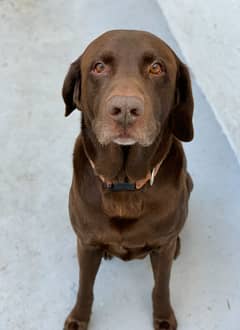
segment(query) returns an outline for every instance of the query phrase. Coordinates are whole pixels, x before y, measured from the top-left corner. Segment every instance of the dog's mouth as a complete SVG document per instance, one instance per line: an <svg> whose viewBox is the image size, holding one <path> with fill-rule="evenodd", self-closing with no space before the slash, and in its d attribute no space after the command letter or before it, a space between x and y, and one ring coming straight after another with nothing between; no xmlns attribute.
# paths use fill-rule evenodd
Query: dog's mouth
<svg viewBox="0 0 240 330"><path fill-rule="evenodd" d="M109 143L113 143L124 146L129 146L133 145L138 144L142 146L148 146L152 144L160 131L160 123L153 121L147 123L143 125L129 125L129 127L120 127L112 122L100 120L95 119L92 124L93 130L100 144L104 145L108 145Z"/></svg>

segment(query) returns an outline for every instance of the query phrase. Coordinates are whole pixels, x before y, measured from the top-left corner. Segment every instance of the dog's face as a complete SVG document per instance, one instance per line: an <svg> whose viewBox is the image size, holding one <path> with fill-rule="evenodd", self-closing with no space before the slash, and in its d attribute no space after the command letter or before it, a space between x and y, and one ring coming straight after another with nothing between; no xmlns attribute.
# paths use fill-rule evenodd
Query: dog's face
<svg viewBox="0 0 240 330"><path fill-rule="evenodd" d="M87 117L93 131L101 144L106 145L112 142L124 145L129 145L137 143L143 146L148 146L152 144L165 125L169 124L175 136L184 141L192 140L193 134L192 122L193 102L189 74L187 68L180 61L169 47L159 38L149 33L141 31L115 30L104 34L90 44L82 55L72 64L64 82L63 95L66 105L66 115L72 112L76 107L84 112Z"/></svg>

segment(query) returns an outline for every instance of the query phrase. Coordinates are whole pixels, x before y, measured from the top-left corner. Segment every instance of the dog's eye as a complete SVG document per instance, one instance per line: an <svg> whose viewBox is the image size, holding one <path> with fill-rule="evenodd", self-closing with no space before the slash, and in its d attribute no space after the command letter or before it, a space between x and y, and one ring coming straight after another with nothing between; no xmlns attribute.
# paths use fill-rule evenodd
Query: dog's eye
<svg viewBox="0 0 240 330"><path fill-rule="evenodd" d="M99 74L105 71L106 69L106 68L105 64L101 62L98 62L94 65L93 72Z"/></svg>
<svg viewBox="0 0 240 330"><path fill-rule="evenodd" d="M164 72L163 68L161 64L157 62L155 62L151 64L149 68L149 73L153 74L154 75L158 75Z"/></svg>

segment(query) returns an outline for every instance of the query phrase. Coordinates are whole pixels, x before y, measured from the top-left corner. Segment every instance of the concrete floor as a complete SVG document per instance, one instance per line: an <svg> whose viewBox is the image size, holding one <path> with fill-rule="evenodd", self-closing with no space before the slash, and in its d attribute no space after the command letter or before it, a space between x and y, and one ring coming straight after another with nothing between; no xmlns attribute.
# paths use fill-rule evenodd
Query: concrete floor
<svg viewBox="0 0 240 330"><path fill-rule="evenodd" d="M0 164L0 208L1 212L0 247L0 329L29 330L49 330L62 329L63 322L75 299L77 287L77 262L75 250L75 238L68 219L67 199L71 178L71 157L74 140L79 128L79 113L75 112L68 120L63 117L64 108L60 93L63 78L69 64L83 49L92 38L107 29L123 27L149 30L161 36L180 54L180 50L168 29L167 24L157 4L150 0L112 1L81 1L73 0L70 7L69 2L56 0L41 2L30 0L0 1L0 97L1 101L0 128L1 159ZM189 168L196 185L191 199L189 220L182 234L182 256L174 264L171 284L172 290L172 300L179 323L179 330L239 330L240 290L240 209L239 204L240 182L240 169L235 157L204 96L194 80L193 85L196 105L194 122L196 134L194 142L185 145L189 163ZM152 330L150 294L153 282L149 259L125 263L117 259L102 263L95 286L95 301L90 330Z"/></svg>

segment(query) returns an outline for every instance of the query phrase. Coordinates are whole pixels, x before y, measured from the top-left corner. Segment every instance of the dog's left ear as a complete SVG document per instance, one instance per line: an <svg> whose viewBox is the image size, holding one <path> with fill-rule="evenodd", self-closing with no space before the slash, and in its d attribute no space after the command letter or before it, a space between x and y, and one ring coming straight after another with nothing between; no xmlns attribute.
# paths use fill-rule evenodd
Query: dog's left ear
<svg viewBox="0 0 240 330"><path fill-rule="evenodd" d="M193 138L194 133L192 120L194 105L193 97L192 92L191 81L189 71L186 65L179 60L178 61L178 71L176 85L176 92L175 105L171 113L172 125L172 130L174 135L179 139L186 142L191 141Z"/></svg>
<svg viewBox="0 0 240 330"><path fill-rule="evenodd" d="M65 116L68 116L71 112L77 108L80 110L81 106L80 104L81 90L81 56L71 64L64 81L62 89L62 94L65 104Z"/></svg>

